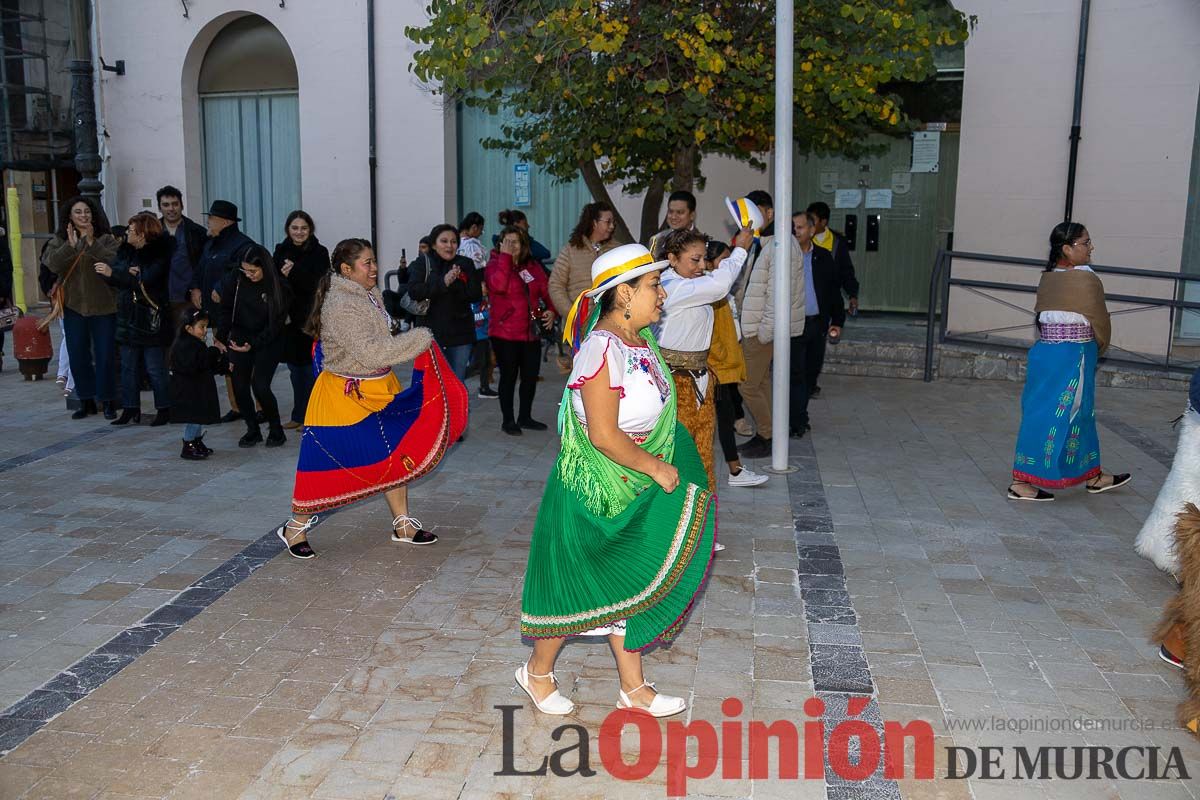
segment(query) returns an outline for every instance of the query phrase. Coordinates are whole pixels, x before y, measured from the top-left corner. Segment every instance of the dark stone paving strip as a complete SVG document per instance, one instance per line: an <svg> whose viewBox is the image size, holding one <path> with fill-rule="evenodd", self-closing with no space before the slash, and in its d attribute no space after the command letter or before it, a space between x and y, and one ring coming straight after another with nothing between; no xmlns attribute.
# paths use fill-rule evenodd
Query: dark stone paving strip
<svg viewBox="0 0 1200 800"><path fill-rule="evenodd" d="M10 458L0 462L0 474L27 465L73 448L102 438L116 432L110 428L102 428L86 432L54 444Z"/></svg>
<svg viewBox="0 0 1200 800"><path fill-rule="evenodd" d="M829 760L829 738L840 723L850 719L864 720L876 730L882 743L883 723L874 694L874 685L863 647L862 633L846 586L844 569L814 450L809 437L791 442L792 462L800 471L788 475L788 482L798 560L798 580L807 625L811 664L815 693L824 704L823 720L826 740L826 790L828 800L901 800L900 790L896 782L882 777L883 763L870 778L860 781L846 781L835 772ZM867 703L857 714L850 714L850 704Z"/></svg>
<svg viewBox="0 0 1200 800"><path fill-rule="evenodd" d="M169 603L157 609L137 624L126 629L0 714L0 756L11 751L48 722L103 684L143 654L153 648L212 603L284 550L283 545L272 530L246 547L223 564L197 580Z"/></svg>
<svg viewBox="0 0 1200 800"><path fill-rule="evenodd" d="M1123 421L1112 413L1097 412L1098 422L1140 449L1165 467L1170 468L1173 460L1173 451L1169 451L1158 442L1145 434L1137 428Z"/></svg>

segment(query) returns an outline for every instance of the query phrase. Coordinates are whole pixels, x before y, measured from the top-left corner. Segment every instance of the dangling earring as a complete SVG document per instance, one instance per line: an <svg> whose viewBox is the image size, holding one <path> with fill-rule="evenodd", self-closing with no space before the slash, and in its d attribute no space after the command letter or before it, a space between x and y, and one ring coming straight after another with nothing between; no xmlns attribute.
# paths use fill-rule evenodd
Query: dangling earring
<svg viewBox="0 0 1200 800"><path fill-rule="evenodd" d="M631 320L630 305L627 304L624 311L623 316L626 321Z"/></svg>

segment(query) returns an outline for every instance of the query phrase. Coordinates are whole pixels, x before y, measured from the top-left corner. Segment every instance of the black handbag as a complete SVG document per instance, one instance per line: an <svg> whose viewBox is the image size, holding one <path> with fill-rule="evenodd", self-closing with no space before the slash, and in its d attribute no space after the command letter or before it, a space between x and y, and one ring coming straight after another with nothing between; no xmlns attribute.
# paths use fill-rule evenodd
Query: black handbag
<svg viewBox="0 0 1200 800"><path fill-rule="evenodd" d="M159 336L162 329L162 311L159 305L152 300L146 292L140 281L136 281L133 285L131 292L132 296L132 308L129 323L130 332L140 337L153 338Z"/></svg>

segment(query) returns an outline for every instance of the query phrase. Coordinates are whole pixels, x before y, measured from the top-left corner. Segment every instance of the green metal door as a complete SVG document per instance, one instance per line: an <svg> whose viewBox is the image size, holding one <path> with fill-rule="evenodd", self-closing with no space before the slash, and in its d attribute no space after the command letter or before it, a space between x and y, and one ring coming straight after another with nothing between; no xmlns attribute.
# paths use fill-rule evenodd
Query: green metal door
<svg viewBox="0 0 1200 800"><path fill-rule="evenodd" d="M896 312L926 312L928 287L936 251L946 244L947 234L953 230L958 151L958 132L941 132L937 172L910 172L912 144L909 138L877 140L886 146L882 153L857 159L797 156L794 177L794 208L804 210L810 202L824 201L831 207L831 228L844 231L848 214L857 216L857 245L851 256L861 285L860 304L863 309ZM891 189L891 208L866 208L866 192L870 189ZM861 190L862 197L855 208L836 208L837 189ZM868 216L878 214L879 220L878 251L870 252L866 249Z"/></svg>
<svg viewBox="0 0 1200 800"><path fill-rule="evenodd" d="M528 217L531 235L555 255L566 242L583 206L593 199L580 178L565 182L557 182L537 165L527 164L528 172L518 171L519 158L501 151L484 149L480 142L488 137L500 137L504 111L494 117L479 109L459 106L460 219L466 212L477 211L484 216L486 223L484 244L490 247L492 235L499 231L497 216L501 210L516 208ZM521 191L526 184L529 191Z"/></svg>

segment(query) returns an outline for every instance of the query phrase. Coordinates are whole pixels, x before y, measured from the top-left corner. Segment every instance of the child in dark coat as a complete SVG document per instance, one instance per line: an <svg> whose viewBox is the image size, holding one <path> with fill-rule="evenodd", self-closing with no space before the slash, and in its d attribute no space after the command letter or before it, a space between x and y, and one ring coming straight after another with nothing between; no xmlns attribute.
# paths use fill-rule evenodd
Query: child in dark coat
<svg viewBox="0 0 1200 800"><path fill-rule="evenodd" d="M170 369L171 422L186 423L181 458L189 460L204 460L214 451L203 443L203 426L220 423L221 416L218 397L214 376L228 373L228 364L222 353L215 347L206 344L209 315L204 309L189 308L183 314L180 332L172 349Z"/></svg>

